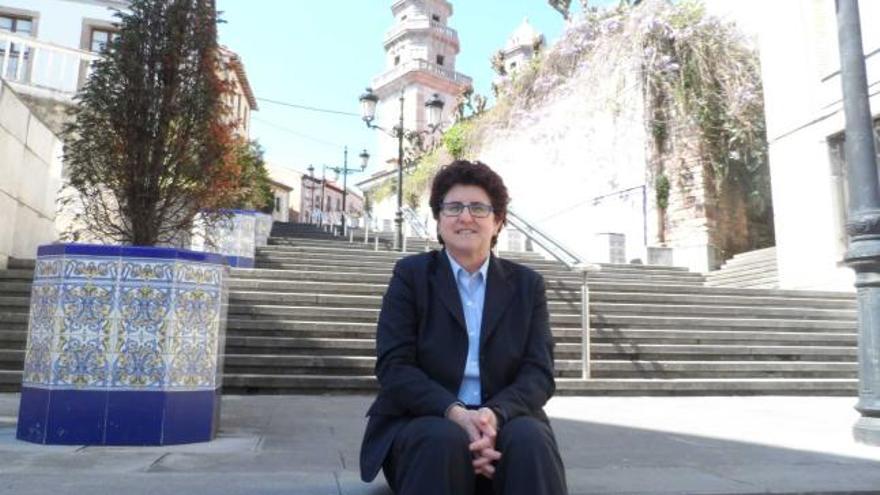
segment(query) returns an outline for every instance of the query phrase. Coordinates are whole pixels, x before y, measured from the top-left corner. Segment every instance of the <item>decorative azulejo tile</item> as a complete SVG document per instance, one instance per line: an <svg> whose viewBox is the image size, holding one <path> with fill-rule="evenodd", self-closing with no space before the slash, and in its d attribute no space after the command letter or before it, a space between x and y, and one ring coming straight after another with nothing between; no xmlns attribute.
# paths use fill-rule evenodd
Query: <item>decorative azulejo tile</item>
<svg viewBox="0 0 880 495"><path fill-rule="evenodd" d="M110 282L114 282L118 279L119 258L110 258L81 256L83 257L65 257L63 268L63 277L68 280L88 280L96 282L105 281Z"/></svg>
<svg viewBox="0 0 880 495"><path fill-rule="evenodd" d="M143 343L127 339L121 347L120 353L116 355L113 365L111 388L142 389L162 389L166 384L166 364L163 351L164 345L159 346L157 342Z"/></svg>
<svg viewBox="0 0 880 495"><path fill-rule="evenodd" d="M60 277L62 273L63 257L54 257L54 256L38 260L35 265L34 276L35 281L46 279L54 279Z"/></svg>
<svg viewBox="0 0 880 495"><path fill-rule="evenodd" d="M216 356L211 354L205 342L192 339L173 339L171 347L172 351L168 374L168 384L169 388L192 389L199 389L212 388L214 385Z"/></svg>
<svg viewBox="0 0 880 495"><path fill-rule="evenodd" d="M118 302L121 328L118 336L119 340L135 338L141 339L164 340L169 322L169 316L172 312L172 294L171 283L159 285L127 285L120 287Z"/></svg>
<svg viewBox="0 0 880 495"><path fill-rule="evenodd" d="M219 328L221 305L220 290L206 290L198 288L192 289L176 289L175 316L176 327L174 336L180 338L202 337L216 334Z"/></svg>
<svg viewBox="0 0 880 495"><path fill-rule="evenodd" d="M90 283L64 283L61 298L61 309L64 322L62 333L73 333L84 332L109 336L112 313L115 305L115 283L97 285Z"/></svg>
<svg viewBox="0 0 880 495"><path fill-rule="evenodd" d="M25 364L23 372L23 384L46 384L51 383L52 363L52 344L53 336L50 334L31 334L28 338L25 357Z"/></svg>
<svg viewBox="0 0 880 495"><path fill-rule="evenodd" d="M98 339L87 339L69 338L62 345L59 353L53 353L52 373L53 377L52 382L53 386L98 389L102 389L107 386L109 369L106 348Z"/></svg>
<svg viewBox="0 0 880 495"><path fill-rule="evenodd" d="M135 261L125 260L121 262L120 278L120 282L136 282L159 283L163 282L168 283L172 282L175 269L175 260L143 261L139 260Z"/></svg>
<svg viewBox="0 0 880 495"><path fill-rule="evenodd" d="M31 331L35 333L50 333L54 332L54 325L59 314L60 288L58 284L44 282L45 281L35 282L32 287L30 311L29 319Z"/></svg>
<svg viewBox="0 0 880 495"><path fill-rule="evenodd" d="M203 264L199 264L188 262L178 262L176 270L176 282L183 284L205 285L214 288L220 288L225 274L226 268L222 266Z"/></svg>

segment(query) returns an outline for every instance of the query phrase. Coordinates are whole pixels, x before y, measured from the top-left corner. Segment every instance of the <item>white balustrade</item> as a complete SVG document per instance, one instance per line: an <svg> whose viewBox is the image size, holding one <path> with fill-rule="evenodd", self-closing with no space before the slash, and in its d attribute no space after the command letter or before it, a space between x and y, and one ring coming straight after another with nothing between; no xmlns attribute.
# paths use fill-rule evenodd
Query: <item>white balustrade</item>
<svg viewBox="0 0 880 495"><path fill-rule="evenodd" d="M407 73L421 70L436 74L446 79L466 85L472 84L472 79L466 75L442 67L436 64L423 60L411 60L406 62L403 62L389 71L375 78L372 83L372 88L379 88L393 80Z"/></svg>
<svg viewBox="0 0 880 495"><path fill-rule="evenodd" d="M72 96L79 89L90 73L93 62L99 59L99 55L89 52L70 48L11 33L0 32L0 78L10 82L50 90Z"/></svg>

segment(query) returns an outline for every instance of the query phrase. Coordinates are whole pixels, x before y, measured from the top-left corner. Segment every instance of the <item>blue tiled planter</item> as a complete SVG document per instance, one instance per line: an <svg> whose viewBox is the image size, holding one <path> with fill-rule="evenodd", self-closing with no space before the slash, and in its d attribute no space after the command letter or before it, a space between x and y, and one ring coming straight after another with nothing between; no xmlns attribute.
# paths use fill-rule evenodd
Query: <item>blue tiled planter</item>
<svg viewBox="0 0 880 495"><path fill-rule="evenodd" d="M270 236L273 223L273 219L271 215L257 211L255 214L256 219L255 230L255 246L266 246L268 243L268 239Z"/></svg>
<svg viewBox="0 0 880 495"><path fill-rule="evenodd" d="M218 428L227 295L225 282L228 270L222 255L166 248L123 247L74 244L58 244L39 247L33 283L17 435L20 440L45 444L128 445L162 445L208 441L214 437Z"/></svg>
<svg viewBox="0 0 880 495"><path fill-rule="evenodd" d="M200 233L195 236L191 247L195 250L223 254L226 258L229 266L241 268L254 268L256 238L257 212L249 210L225 210L231 214L229 218L219 220L211 226L207 236L213 240L213 244L206 242L204 234ZM199 228L204 231L204 224Z"/></svg>

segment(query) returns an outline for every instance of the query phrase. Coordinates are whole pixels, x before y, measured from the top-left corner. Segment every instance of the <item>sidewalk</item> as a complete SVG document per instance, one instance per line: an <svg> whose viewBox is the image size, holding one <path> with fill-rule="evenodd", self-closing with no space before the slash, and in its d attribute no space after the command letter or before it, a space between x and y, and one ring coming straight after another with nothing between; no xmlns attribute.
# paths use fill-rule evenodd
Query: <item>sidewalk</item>
<svg viewBox="0 0 880 495"><path fill-rule="evenodd" d="M858 415L853 409L855 398L775 397L637 397L589 398L559 397L547 405L566 465L571 494L625 494L880 493L880 448L858 445L851 440L851 428ZM0 394L0 494L33 494L144 495L191 493L217 494L388 495L382 478L369 485L359 482L358 451L365 421L363 415L371 399L364 396L226 396L223 401L221 435L211 443L170 447L128 448L40 446L14 440L18 401L17 394Z"/></svg>

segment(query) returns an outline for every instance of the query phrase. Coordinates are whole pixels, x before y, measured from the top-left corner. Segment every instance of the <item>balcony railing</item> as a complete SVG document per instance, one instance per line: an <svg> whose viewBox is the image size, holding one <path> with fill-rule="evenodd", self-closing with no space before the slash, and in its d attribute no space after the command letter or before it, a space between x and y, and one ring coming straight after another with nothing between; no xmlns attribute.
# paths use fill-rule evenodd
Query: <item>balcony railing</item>
<svg viewBox="0 0 880 495"><path fill-rule="evenodd" d="M401 34L406 31L414 31L431 29L438 32L444 37L451 41L458 43L458 38L457 31L439 22L426 18L416 18L404 21L397 24L386 32L385 39L385 45L389 44Z"/></svg>
<svg viewBox="0 0 880 495"><path fill-rule="evenodd" d="M391 81L400 77L409 72L424 71L437 75L462 85L472 85L472 79L466 75L442 67L436 64L423 60L411 60L400 64L389 71L379 76L373 80L372 88L380 88Z"/></svg>
<svg viewBox="0 0 880 495"><path fill-rule="evenodd" d="M6 81L62 94L67 97L72 97L89 75L93 62L101 57L97 54L53 44L31 38L10 33L0 32L0 78Z"/></svg>

